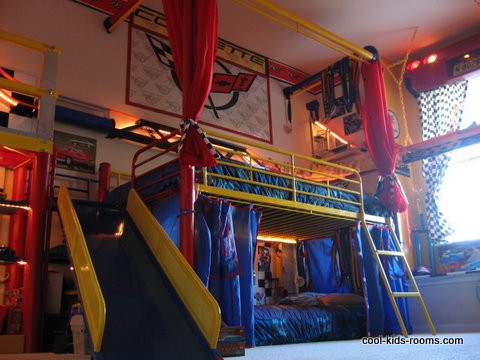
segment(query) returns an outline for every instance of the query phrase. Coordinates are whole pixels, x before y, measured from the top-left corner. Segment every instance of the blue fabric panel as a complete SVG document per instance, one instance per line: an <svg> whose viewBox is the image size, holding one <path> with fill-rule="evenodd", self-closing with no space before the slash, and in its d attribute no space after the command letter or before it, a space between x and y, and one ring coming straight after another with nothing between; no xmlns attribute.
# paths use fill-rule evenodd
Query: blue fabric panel
<svg viewBox="0 0 480 360"><path fill-rule="evenodd" d="M362 241L362 250L364 259L363 263L365 268L366 284L369 306L369 327L371 336L394 334L400 334L401 330L389 298L381 279L378 268L367 240L364 231L359 228L360 234ZM391 257L384 257L383 264L392 291L405 292L405 274L402 268L401 260ZM378 249L394 250L394 244L387 228L373 226L368 229ZM408 311L407 298L398 298L396 301L408 332L411 332L411 328Z"/></svg>
<svg viewBox="0 0 480 360"><path fill-rule="evenodd" d="M362 229L360 224L357 228L357 235L360 240L362 255L363 253L363 266L365 281L366 296L368 300L368 326L369 336L380 336L384 334L384 309L382 295L382 289L383 285L379 276L379 270L377 266L364 231Z"/></svg>
<svg viewBox="0 0 480 360"><path fill-rule="evenodd" d="M179 193L175 192L157 201L153 202L149 204L149 208L154 216L157 220L162 226L165 231L178 248L180 245L180 220L179 216L180 212L180 206Z"/></svg>
<svg viewBox="0 0 480 360"><path fill-rule="evenodd" d="M194 248L195 253L194 260L194 264L196 273L207 288L209 287L210 274L211 270L211 258L212 244L211 233L207 223L206 222L204 212L204 205L202 201L195 201L194 236L195 241Z"/></svg>
<svg viewBox="0 0 480 360"><path fill-rule="evenodd" d="M333 268L332 260L333 238L326 238L326 239L307 241L305 243L305 248L307 253L306 257L310 274L310 279L309 290L314 292L325 293L349 293L348 288L339 285L340 275L337 268Z"/></svg>
<svg viewBox="0 0 480 360"><path fill-rule="evenodd" d="M213 200L211 201L203 201L204 208L205 220L211 232L212 241L211 262L211 270L210 277L215 278L219 278L232 277L236 276L240 273L233 229L232 208L229 202Z"/></svg>
<svg viewBox="0 0 480 360"><path fill-rule="evenodd" d="M254 252L259 219L259 214L250 207L233 207L233 213L235 240L240 266L240 281L241 299L242 325L245 329L245 346L250 347L255 346L254 327L254 315L253 311L254 301L253 266Z"/></svg>
<svg viewBox="0 0 480 360"><path fill-rule="evenodd" d="M364 263L364 257L362 247L362 240L360 231L360 223L358 223L351 233L352 239L352 250L359 260L359 263L363 265L358 268L359 274L360 279L365 279L359 284L360 288L356 291L364 295L365 302L367 305L370 304L369 295L367 288L367 280ZM369 307L367 306L366 310L367 324L367 334L370 336L371 331L370 326L370 322Z"/></svg>
<svg viewBox="0 0 480 360"><path fill-rule="evenodd" d="M402 261L396 257L383 257L383 266L386 272L390 286L393 292L405 292L405 278L406 276L403 267ZM385 306L385 334L397 334L401 333L401 329L390 301L390 299L384 286L381 288ZM395 250L395 246L388 229L380 229L380 239L376 238L375 240L380 249L391 250ZM411 333L411 328L409 319L407 298L397 298L396 301L408 332Z"/></svg>
<svg viewBox="0 0 480 360"><path fill-rule="evenodd" d="M221 310L222 321L228 326L242 326L242 318L240 296L240 282L239 275L231 278L210 278L208 289L218 302Z"/></svg>
<svg viewBox="0 0 480 360"><path fill-rule="evenodd" d="M359 225L358 229L361 240L363 256L363 267L365 271L366 285L369 306L368 313L370 336L379 336L384 334L385 326L385 310L383 304L382 288L383 284L381 283L380 274L371 249L365 234L365 233ZM373 238L377 237L378 229L375 227L370 231Z"/></svg>
<svg viewBox="0 0 480 360"><path fill-rule="evenodd" d="M222 320L229 326L241 326L242 320L240 293L240 270L236 248L233 228L232 207L228 202L220 200L214 200L202 197L198 200L199 204L196 209L202 215L211 235L210 271L208 284L208 288L219 304L222 315Z"/></svg>

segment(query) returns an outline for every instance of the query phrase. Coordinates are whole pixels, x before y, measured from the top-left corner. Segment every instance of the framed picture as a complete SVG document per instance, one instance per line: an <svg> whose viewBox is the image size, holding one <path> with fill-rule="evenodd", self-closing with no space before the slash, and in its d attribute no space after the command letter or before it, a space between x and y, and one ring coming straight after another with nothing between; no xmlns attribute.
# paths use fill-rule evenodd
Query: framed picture
<svg viewBox="0 0 480 360"><path fill-rule="evenodd" d="M54 144L55 142L57 160L56 167L76 171L94 174L95 173L96 147L96 139L71 134L58 131L54 131Z"/></svg>
<svg viewBox="0 0 480 360"><path fill-rule="evenodd" d="M214 66L214 71L211 90L198 123L231 132L257 140L272 143L272 133L269 91L269 79L266 74L267 68L267 59L219 38L217 56ZM182 93L176 74L169 42L167 37L154 28L156 32L136 25L135 21L130 25L126 103L132 105L180 118L182 114Z"/></svg>

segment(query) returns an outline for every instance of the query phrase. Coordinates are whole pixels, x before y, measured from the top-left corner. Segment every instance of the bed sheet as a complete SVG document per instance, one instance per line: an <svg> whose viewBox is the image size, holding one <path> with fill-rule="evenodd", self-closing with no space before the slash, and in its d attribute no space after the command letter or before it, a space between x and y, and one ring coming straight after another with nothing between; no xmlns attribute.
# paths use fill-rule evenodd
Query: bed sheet
<svg viewBox="0 0 480 360"><path fill-rule="evenodd" d="M365 307L362 305L352 305L348 306L336 305L332 306L316 305L305 306L297 305L258 305L254 307L255 327L255 342L257 346L296 343L312 342L328 340L340 340L360 338L366 335L366 318Z"/></svg>

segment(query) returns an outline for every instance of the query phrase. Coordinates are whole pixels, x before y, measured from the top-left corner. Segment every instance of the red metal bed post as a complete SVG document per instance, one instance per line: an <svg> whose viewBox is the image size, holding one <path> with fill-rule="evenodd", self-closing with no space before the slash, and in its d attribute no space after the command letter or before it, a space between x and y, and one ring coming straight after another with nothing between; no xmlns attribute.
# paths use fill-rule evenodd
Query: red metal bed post
<svg viewBox="0 0 480 360"><path fill-rule="evenodd" d="M194 264L194 212L193 214L195 197L194 180L194 176L195 168L190 165L182 164L180 172L180 250L185 258L193 268Z"/></svg>
<svg viewBox="0 0 480 360"><path fill-rule="evenodd" d="M24 257L25 247L25 228L27 217L27 213L24 211L19 211L11 216L9 234L9 246L15 250L15 255L18 257ZM28 173L26 166L22 166L14 170L14 177L11 200L16 201L20 201L25 200L28 181L27 173ZM9 273L10 275L9 280L5 285L7 290L17 289L22 287L23 279L23 267L16 264L9 265Z"/></svg>
<svg viewBox="0 0 480 360"><path fill-rule="evenodd" d="M47 219L49 194L51 193L48 188L50 178L49 174L51 154L44 152L38 152L33 161L30 190L30 208L26 236L25 253L27 264L24 271L23 322L23 332L25 336L25 352L37 352L40 350L41 328L43 313L42 309L43 299L43 289L45 273L44 251L45 247L45 235Z"/></svg>
<svg viewBox="0 0 480 360"><path fill-rule="evenodd" d="M111 169L111 165L109 163L103 162L102 162L99 167L99 181L97 199L99 202L103 202L109 190L110 186Z"/></svg>

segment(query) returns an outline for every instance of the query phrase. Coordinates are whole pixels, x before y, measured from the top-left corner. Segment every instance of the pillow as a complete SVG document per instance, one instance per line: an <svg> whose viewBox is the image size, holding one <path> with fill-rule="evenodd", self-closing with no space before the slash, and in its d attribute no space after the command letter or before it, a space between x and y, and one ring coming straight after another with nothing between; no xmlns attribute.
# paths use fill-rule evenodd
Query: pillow
<svg viewBox="0 0 480 360"><path fill-rule="evenodd" d="M294 294L286 296L286 297L279 300L277 304L284 305L303 305L301 306L310 305L318 305L320 304L318 296L323 294L311 292L304 292L302 293Z"/></svg>
<svg viewBox="0 0 480 360"><path fill-rule="evenodd" d="M333 293L331 294L323 294L319 297L319 301L325 305L361 305L365 304L364 299L362 296L354 294L347 294Z"/></svg>
<svg viewBox="0 0 480 360"><path fill-rule="evenodd" d="M278 303L280 305L295 305L304 306L323 305L327 306L346 305L344 306L353 305L364 305L364 299L362 296L354 294L330 293L325 293L305 292L303 293L295 294L287 296L279 300Z"/></svg>

